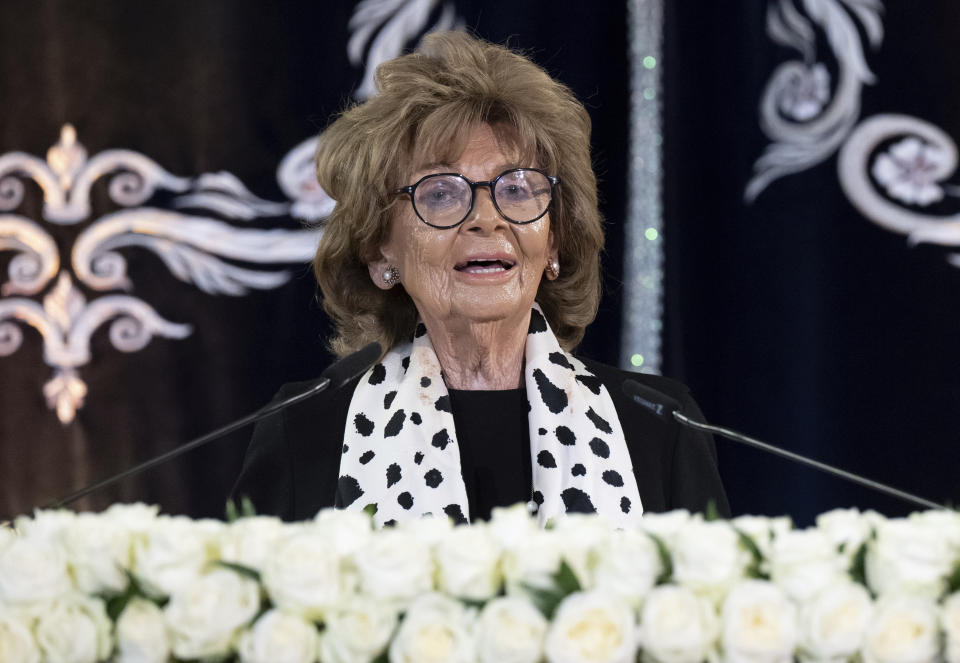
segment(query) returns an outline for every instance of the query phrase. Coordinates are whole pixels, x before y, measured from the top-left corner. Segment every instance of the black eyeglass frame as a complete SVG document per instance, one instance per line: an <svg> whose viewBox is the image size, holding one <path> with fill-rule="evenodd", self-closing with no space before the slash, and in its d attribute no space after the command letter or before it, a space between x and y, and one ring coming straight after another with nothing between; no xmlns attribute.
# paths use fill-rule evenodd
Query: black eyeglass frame
<svg viewBox="0 0 960 663"><path fill-rule="evenodd" d="M554 189L561 184L561 179L556 176L552 176L537 168L521 168L507 169L491 181L472 181L462 174L453 172L427 174L414 183L400 188L395 191L396 194L408 194L415 213L422 222L431 227L438 229L450 229L461 225L469 216L473 209L476 198L475 189L480 186L487 187L490 193L491 201L498 213L507 221L516 225L527 225L540 219L548 212L553 201ZM451 176L459 178L467 183L471 191L471 197L470 204L462 219L455 224L442 226L431 223L420 214L415 203L415 189L425 180L441 176ZM550 199L543 212L533 219L526 221L517 221L512 219L503 212L497 202L495 194L495 186L503 177L518 171L534 171L544 176L550 184Z"/></svg>

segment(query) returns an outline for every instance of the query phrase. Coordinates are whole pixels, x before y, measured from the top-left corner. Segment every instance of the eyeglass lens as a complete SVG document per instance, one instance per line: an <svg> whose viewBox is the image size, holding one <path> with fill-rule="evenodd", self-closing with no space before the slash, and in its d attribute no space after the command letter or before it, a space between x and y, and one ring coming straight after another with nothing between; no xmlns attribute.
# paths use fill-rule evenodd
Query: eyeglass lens
<svg viewBox="0 0 960 663"><path fill-rule="evenodd" d="M413 202L417 213L427 222L433 225L446 227L456 225L465 219L472 205L473 188L467 179L458 175L439 174L426 177L416 186ZM533 221L544 213L551 200L551 183L545 175L535 170L517 169L503 174L494 181L493 196L495 205L507 220L522 223Z"/></svg>

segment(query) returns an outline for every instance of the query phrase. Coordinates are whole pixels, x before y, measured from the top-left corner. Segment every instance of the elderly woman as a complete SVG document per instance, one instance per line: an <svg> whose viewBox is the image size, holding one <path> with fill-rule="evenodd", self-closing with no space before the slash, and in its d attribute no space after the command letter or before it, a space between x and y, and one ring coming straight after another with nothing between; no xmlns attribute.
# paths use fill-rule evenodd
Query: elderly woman
<svg viewBox="0 0 960 663"><path fill-rule="evenodd" d="M430 514L446 514L459 523L487 517L494 506L526 502L542 522L572 512L598 512L619 525L637 517L645 510L703 509L711 499L723 513L728 506L717 472L713 440L662 421L636 408L622 393L621 384L629 376L674 397L694 417L700 414L684 386L664 378L626 373L570 354L596 313L600 295L600 258L604 237L589 149L590 118L568 89L521 55L461 33L429 35L419 50L382 64L377 71L378 95L342 114L322 135L316 161L318 182L338 203L325 224L314 265L325 308L336 326L332 349L342 356L376 340L386 353L368 373L338 391L319 396L268 419L256 429L234 496L248 495L259 512L304 519L323 507L359 509L375 504L378 524ZM303 386L291 385L280 396Z"/></svg>

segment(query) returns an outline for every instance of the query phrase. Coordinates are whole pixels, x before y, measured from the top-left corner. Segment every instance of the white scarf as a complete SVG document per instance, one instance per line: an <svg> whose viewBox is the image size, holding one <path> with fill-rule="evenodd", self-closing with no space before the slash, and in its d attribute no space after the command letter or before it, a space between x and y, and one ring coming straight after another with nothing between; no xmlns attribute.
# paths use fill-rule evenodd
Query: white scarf
<svg viewBox="0 0 960 663"><path fill-rule="evenodd" d="M336 507L357 510L376 504L376 525L445 512L457 521L469 520L468 499L461 471L459 447L448 393L437 358L423 324L419 323L412 341L394 348L362 377L350 403L340 464ZM525 351L524 379L529 406L528 423L533 476L532 506L541 524L571 512L598 512L614 525L625 526L641 516L642 507L629 453L613 402L603 384L574 356L563 351L538 306L533 307Z"/></svg>

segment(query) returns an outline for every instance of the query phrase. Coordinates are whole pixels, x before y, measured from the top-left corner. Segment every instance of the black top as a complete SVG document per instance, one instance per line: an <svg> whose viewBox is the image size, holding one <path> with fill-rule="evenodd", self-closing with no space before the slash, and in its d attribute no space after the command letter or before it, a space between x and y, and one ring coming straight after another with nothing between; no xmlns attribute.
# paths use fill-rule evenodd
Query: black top
<svg viewBox="0 0 960 663"><path fill-rule="evenodd" d="M231 498L249 497L258 513L276 515L288 520L301 520L313 517L321 508L334 506L342 444L350 402L360 376L341 388L307 399L258 422ZM581 357L588 370L598 377L610 394L620 421L631 458L644 512L656 512L682 508L702 512L712 500L721 516L729 516L729 507L717 469L716 451L712 436L660 418L633 403L621 390L624 379L633 379L678 401L682 414L702 422L703 416L685 385L667 378L628 372ZM277 395L278 400L307 389L311 383L285 385ZM520 483L497 477L497 485L511 485L517 490ZM529 489L525 486L519 501L528 501ZM487 409L483 426L493 419ZM528 450L520 461L530 463ZM504 467L498 463L495 469L499 473ZM468 423L462 430L474 430Z"/></svg>
<svg viewBox="0 0 960 663"><path fill-rule="evenodd" d="M531 500L532 479L526 393L525 389L486 391L449 390L461 461L461 471L466 488L471 519L489 520L492 508L498 506L506 506Z"/></svg>

